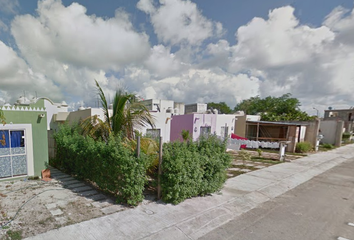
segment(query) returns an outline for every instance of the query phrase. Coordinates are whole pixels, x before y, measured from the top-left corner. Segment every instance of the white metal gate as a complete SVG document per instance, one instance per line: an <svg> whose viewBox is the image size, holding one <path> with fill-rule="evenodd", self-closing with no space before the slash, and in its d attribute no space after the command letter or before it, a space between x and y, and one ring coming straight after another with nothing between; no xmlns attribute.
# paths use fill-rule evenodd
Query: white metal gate
<svg viewBox="0 0 354 240"><path fill-rule="evenodd" d="M0 130L0 178L7 178L19 176L26 175L28 174L27 169L27 157L25 141L25 130L15 130Z"/></svg>

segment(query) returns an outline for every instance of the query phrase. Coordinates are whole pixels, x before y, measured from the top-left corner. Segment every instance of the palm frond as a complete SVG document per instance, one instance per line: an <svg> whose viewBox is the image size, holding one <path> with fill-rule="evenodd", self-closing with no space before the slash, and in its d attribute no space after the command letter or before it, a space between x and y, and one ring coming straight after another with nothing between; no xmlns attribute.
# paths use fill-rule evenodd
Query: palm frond
<svg viewBox="0 0 354 240"><path fill-rule="evenodd" d="M95 139L97 139L101 138L106 142L107 142L111 131L109 124L109 122L100 120L97 115L96 115L86 118L81 121L80 125L82 132L82 133L85 137L87 135Z"/></svg>
<svg viewBox="0 0 354 240"><path fill-rule="evenodd" d="M116 134L121 133L129 139L134 139L134 129L150 125L153 129L155 126L154 121L155 121L154 117L150 113L146 106L139 102L134 94L127 93L121 89L116 91L113 101L113 113L110 119L109 117L108 110L108 105L104 93L102 89L96 80L96 86L97 86L103 109L105 111L106 121L108 124L104 125L110 127L112 133ZM87 128L88 134L90 128L93 132L93 127L87 123L82 126Z"/></svg>
<svg viewBox="0 0 354 240"><path fill-rule="evenodd" d="M109 109L108 103L104 93L102 89L96 79L95 81L96 85L98 89L98 93L101 101L102 106L106 120L107 121L109 122L110 120L109 113L108 109Z"/></svg>

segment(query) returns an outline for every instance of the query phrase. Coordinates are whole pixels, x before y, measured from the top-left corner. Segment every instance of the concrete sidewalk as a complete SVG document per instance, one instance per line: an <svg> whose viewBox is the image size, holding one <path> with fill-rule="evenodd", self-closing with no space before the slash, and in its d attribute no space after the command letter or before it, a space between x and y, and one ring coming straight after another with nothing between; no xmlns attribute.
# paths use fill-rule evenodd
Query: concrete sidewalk
<svg viewBox="0 0 354 240"><path fill-rule="evenodd" d="M299 159L293 162L280 164L238 176L227 181L221 193L210 196L189 199L176 206L160 202L154 203L144 203L135 208L99 218L94 219L47 232L27 239L58 239L69 240L92 239L96 240L103 239L197 239L205 234L263 203L272 199L288 191L320 174L349 159L354 157L354 145L349 145L327 152L323 152Z"/></svg>

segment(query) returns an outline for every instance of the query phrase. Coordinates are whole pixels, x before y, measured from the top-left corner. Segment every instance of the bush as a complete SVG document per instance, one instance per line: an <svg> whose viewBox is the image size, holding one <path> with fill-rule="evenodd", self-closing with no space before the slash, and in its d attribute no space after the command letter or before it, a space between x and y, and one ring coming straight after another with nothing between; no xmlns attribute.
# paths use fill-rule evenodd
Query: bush
<svg viewBox="0 0 354 240"><path fill-rule="evenodd" d="M238 156L244 161L248 161L246 160L250 161L252 156L250 155L252 154L243 149L242 149L238 152Z"/></svg>
<svg viewBox="0 0 354 240"><path fill-rule="evenodd" d="M325 143L321 145L322 148L330 150L335 148L335 146L331 144L327 143Z"/></svg>
<svg viewBox="0 0 354 240"><path fill-rule="evenodd" d="M347 132L344 132L342 135L342 140L349 140L351 136L351 133Z"/></svg>
<svg viewBox="0 0 354 240"><path fill-rule="evenodd" d="M196 142L179 142L165 143L163 147L163 156L161 181L162 193L162 198L165 202L169 202L176 204L183 201L188 198L212 193L220 190L226 179L226 170L229 166L231 162L231 156L226 151L226 144L213 135L207 138L203 138Z"/></svg>
<svg viewBox="0 0 354 240"><path fill-rule="evenodd" d="M298 153L306 153L312 150L313 148L311 143L307 142L300 142L296 144L296 149L294 150Z"/></svg>
<svg viewBox="0 0 354 240"><path fill-rule="evenodd" d="M80 178L89 180L94 182L103 190L113 193L117 198L117 202L124 202L130 205L136 205L143 200L143 195L144 185L146 181L146 171L148 164L148 158L143 152L138 159L135 155L134 151L125 146L119 136L110 136L108 143L101 140L95 140L90 137L80 135L77 127L71 127L65 125L53 136L56 141L56 158L52 160L51 164L66 171Z"/></svg>

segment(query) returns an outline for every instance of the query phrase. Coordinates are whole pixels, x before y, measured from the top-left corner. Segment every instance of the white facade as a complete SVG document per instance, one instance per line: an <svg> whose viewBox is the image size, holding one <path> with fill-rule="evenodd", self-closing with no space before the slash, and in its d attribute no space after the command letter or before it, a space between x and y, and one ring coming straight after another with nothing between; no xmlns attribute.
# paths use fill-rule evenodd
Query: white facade
<svg viewBox="0 0 354 240"><path fill-rule="evenodd" d="M232 132L233 134L234 132L234 128L237 115L225 114L217 114L216 117L216 129L215 133L217 136L230 138ZM226 129L226 133L225 135L225 131Z"/></svg>
<svg viewBox="0 0 354 240"><path fill-rule="evenodd" d="M174 107L174 101L170 100L151 99L147 99L149 100L140 101L148 108L148 110L156 112L168 112L173 113Z"/></svg>
<svg viewBox="0 0 354 240"><path fill-rule="evenodd" d="M163 142L169 142L170 140L171 126L171 121L172 113L160 112L150 112L150 114L154 117L155 121L155 127L153 130L150 125L136 130L140 131L143 135L148 135L150 134L148 133L159 132L159 135L163 138Z"/></svg>
<svg viewBox="0 0 354 240"><path fill-rule="evenodd" d="M68 111L68 106L65 101L59 104L60 103L55 103L50 100L45 98L44 100L44 104L47 114L47 130L50 130L51 128L51 122L53 122L56 114L61 113L67 113Z"/></svg>
<svg viewBox="0 0 354 240"><path fill-rule="evenodd" d="M185 114L198 113L206 113L207 111L207 104L203 103L193 103L195 104L191 104L185 105Z"/></svg>

